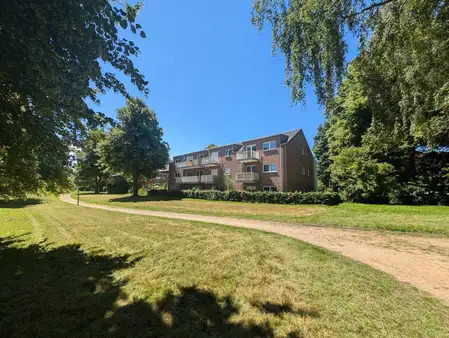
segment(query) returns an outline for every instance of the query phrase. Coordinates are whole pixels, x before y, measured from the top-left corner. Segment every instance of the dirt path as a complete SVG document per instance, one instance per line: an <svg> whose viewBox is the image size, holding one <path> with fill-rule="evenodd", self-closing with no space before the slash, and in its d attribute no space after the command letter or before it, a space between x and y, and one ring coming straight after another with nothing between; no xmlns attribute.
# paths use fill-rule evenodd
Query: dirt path
<svg viewBox="0 0 449 338"><path fill-rule="evenodd" d="M426 291L449 305L449 239L407 235L387 232L345 229L300 225L295 225L256 220L166 212L144 210L116 207L80 202L80 206L133 214L213 223L239 227L257 229L281 234L338 252L346 256L391 274L400 281L409 283L422 290ZM62 195L61 200L69 203L76 204L76 200L72 199L70 195Z"/></svg>

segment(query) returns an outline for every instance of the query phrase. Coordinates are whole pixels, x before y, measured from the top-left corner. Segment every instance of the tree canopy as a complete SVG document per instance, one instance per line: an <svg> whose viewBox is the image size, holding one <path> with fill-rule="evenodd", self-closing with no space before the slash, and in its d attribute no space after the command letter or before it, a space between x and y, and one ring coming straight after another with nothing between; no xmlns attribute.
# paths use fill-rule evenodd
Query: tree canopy
<svg viewBox="0 0 449 338"><path fill-rule="evenodd" d="M132 6L106 0L73 0L61 1L13 0L0 3L0 161L0 194L4 197L24 196L25 193L51 189L56 191L65 181L70 150L87 126L94 126L106 121L105 115L94 111L87 106L86 98L98 103L98 95L109 89L128 97L126 88L113 72L103 70L102 65L106 64L126 75L141 92L148 93L146 80L134 65L132 58L139 54L139 49L133 41L120 37L121 31L127 29L141 37L146 37L140 25L134 21L142 5L138 3Z"/></svg>
<svg viewBox="0 0 449 338"><path fill-rule="evenodd" d="M75 184L79 186L93 187L95 193L99 193L101 187L106 185L106 180L109 176L105 168L100 161L99 148L100 143L104 141L106 137L106 132L100 129L94 129L89 131L85 142L83 142L81 150L77 151L76 157L77 159L74 175L75 179Z"/></svg>
<svg viewBox="0 0 449 338"><path fill-rule="evenodd" d="M169 148L167 143L163 141L163 132L158 123L156 116L153 111L149 109L141 99L135 98L129 98L125 107L118 110L118 123L115 127L111 129L106 138L105 142L100 145L100 152L103 163L113 171L123 173L132 177L133 183L133 195L138 197L139 180L142 178L154 178L158 169L163 169L167 163L169 158L168 152Z"/></svg>
<svg viewBox="0 0 449 338"><path fill-rule="evenodd" d="M217 144L212 144L214 143L210 144L204 149L210 149L218 147L215 145Z"/></svg>

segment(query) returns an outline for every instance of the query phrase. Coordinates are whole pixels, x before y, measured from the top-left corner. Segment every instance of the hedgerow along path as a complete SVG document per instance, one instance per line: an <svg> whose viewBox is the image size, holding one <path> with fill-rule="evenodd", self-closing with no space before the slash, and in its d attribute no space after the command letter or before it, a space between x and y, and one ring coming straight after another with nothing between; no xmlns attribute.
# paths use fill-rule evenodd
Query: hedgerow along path
<svg viewBox="0 0 449 338"><path fill-rule="evenodd" d="M449 287L447 283L449 279L449 239L426 236L414 236L384 231L349 229L304 225L296 225L285 223L246 219L155 211L117 207L88 203L80 201L80 206L132 214L204 222L259 230L276 233L300 240L334 251L388 273L403 282L408 283L438 298L449 305ZM76 204L76 200L67 194L61 196L61 201Z"/></svg>

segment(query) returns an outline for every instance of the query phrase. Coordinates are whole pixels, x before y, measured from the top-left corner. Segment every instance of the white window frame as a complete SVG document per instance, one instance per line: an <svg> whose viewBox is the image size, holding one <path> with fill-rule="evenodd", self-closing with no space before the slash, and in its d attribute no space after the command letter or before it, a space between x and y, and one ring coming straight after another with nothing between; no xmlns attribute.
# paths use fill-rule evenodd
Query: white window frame
<svg viewBox="0 0 449 338"><path fill-rule="evenodd" d="M187 156L186 157L186 161L193 161L194 157L191 155Z"/></svg>
<svg viewBox="0 0 449 338"><path fill-rule="evenodd" d="M175 175L175 177L181 177L181 174L178 172L176 172Z"/></svg>
<svg viewBox="0 0 449 338"><path fill-rule="evenodd" d="M263 186L263 190L265 193L267 187L269 189L266 191L271 192L277 192L277 187L275 186ZM272 190L275 189L274 191Z"/></svg>
<svg viewBox="0 0 449 338"><path fill-rule="evenodd" d="M257 149L256 144L253 144L245 146L246 147L246 151L256 151Z"/></svg>
<svg viewBox="0 0 449 338"><path fill-rule="evenodd" d="M301 155L305 155L305 149L303 146L301 149Z"/></svg>
<svg viewBox="0 0 449 338"><path fill-rule="evenodd" d="M225 167L224 169L225 175L230 176L231 176L231 168L229 167ZM229 173L226 171L229 170Z"/></svg>
<svg viewBox="0 0 449 338"><path fill-rule="evenodd" d="M277 164L275 163L265 163L267 164L263 164L263 172L266 173L276 173L277 171ZM267 165L269 166L269 170L267 171L265 170L265 166ZM276 170L273 170L272 167L273 165L276 166Z"/></svg>
<svg viewBox="0 0 449 338"><path fill-rule="evenodd" d="M305 177L306 173L305 167L302 167L301 169L302 175L304 175Z"/></svg>
<svg viewBox="0 0 449 338"><path fill-rule="evenodd" d="M263 148L262 146L263 151L268 151L277 149L276 148L276 140L270 140L272 141L267 141L263 143ZM265 145L267 145L268 143L268 147L269 148L265 149ZM272 145L274 142L274 147L272 147Z"/></svg>
<svg viewBox="0 0 449 338"><path fill-rule="evenodd" d="M258 172L256 171L257 167L256 165L247 165L245 169L245 172L251 172L253 173ZM248 171L248 168L254 168L254 170L250 171Z"/></svg>
<svg viewBox="0 0 449 338"><path fill-rule="evenodd" d="M230 148L231 149L226 149L225 152L225 157L231 157L232 153L232 149Z"/></svg>
<svg viewBox="0 0 449 338"><path fill-rule="evenodd" d="M201 177L202 175L202 170L196 170L196 175L197 177Z"/></svg>
<svg viewBox="0 0 449 338"><path fill-rule="evenodd" d="M175 159L175 164L178 163L182 162L181 161L181 159Z"/></svg>
<svg viewBox="0 0 449 338"><path fill-rule="evenodd" d="M211 158L215 160L218 160L219 156L219 151L215 151L217 152L212 152L211 154Z"/></svg>

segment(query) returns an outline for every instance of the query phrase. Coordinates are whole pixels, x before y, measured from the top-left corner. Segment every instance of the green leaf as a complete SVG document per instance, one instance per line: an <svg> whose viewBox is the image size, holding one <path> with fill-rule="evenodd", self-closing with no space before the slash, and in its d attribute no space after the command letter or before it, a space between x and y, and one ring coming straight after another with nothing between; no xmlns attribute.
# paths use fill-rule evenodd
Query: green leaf
<svg viewBox="0 0 449 338"><path fill-rule="evenodd" d="M127 21L126 20L122 20L120 23L120 26L124 29L126 29L128 25Z"/></svg>
<svg viewBox="0 0 449 338"><path fill-rule="evenodd" d="M136 28L132 23L131 25L131 30L135 35L136 33Z"/></svg>
<svg viewBox="0 0 449 338"><path fill-rule="evenodd" d="M144 31L140 31L140 35L142 38L146 38L146 35Z"/></svg>

